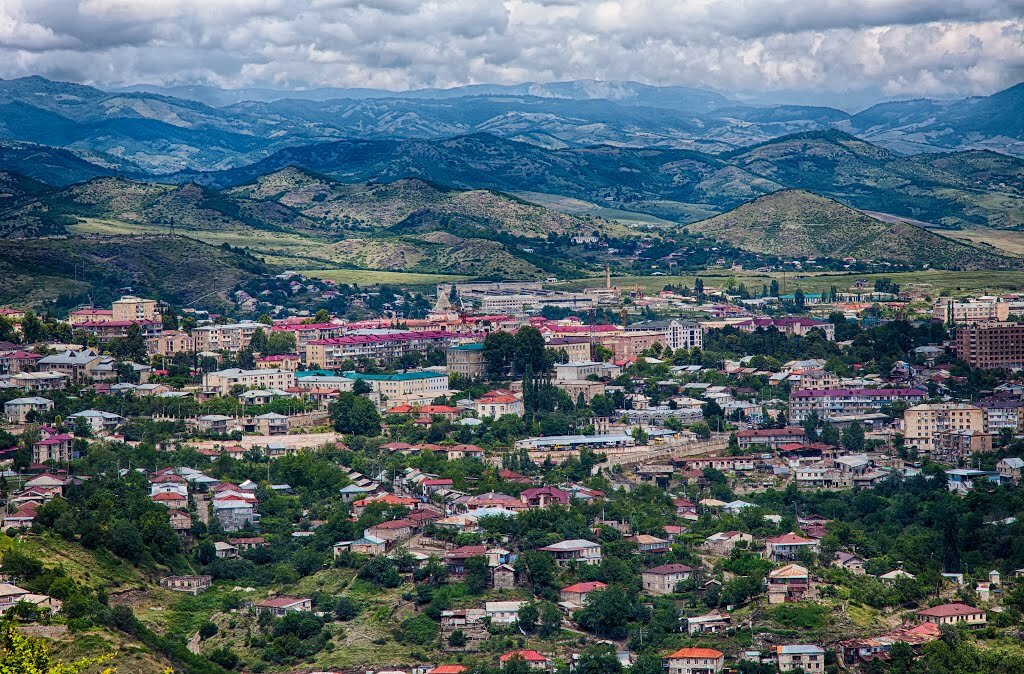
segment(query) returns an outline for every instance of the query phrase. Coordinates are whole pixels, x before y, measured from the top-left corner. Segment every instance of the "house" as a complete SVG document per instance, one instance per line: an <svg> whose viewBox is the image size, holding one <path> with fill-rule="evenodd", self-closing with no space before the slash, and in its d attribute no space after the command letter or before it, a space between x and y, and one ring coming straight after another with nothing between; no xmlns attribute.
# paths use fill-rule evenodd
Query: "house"
<svg viewBox="0 0 1024 674"><path fill-rule="evenodd" d="M865 573L864 564L864 560L856 554L842 551L835 552L835 558L832 563L832 566L845 569L856 575L861 575Z"/></svg>
<svg viewBox="0 0 1024 674"><path fill-rule="evenodd" d="M75 439L74 435L63 433L51 433L45 430L42 433L43 437L33 444L33 463L42 464L53 462L62 464L70 461L73 456L73 444Z"/></svg>
<svg viewBox="0 0 1024 674"><path fill-rule="evenodd" d="M600 563L602 558L600 544L586 540L576 539L564 541L540 548L539 551L552 553L555 557L556 565L565 566L572 562L591 565Z"/></svg>
<svg viewBox="0 0 1024 674"><path fill-rule="evenodd" d="M463 576L466 572L466 562L470 559L476 557L487 557L487 547L483 545L468 545L460 547L448 552L445 556L445 562L448 569L449 573L455 576Z"/></svg>
<svg viewBox="0 0 1024 674"><path fill-rule="evenodd" d="M442 664L430 670L427 674L464 674L469 671L466 666L458 664Z"/></svg>
<svg viewBox="0 0 1024 674"><path fill-rule="evenodd" d="M714 634L727 630L731 625L731 616L725 613L714 612L704 615L687 618L687 631L689 635L700 634Z"/></svg>
<svg viewBox="0 0 1024 674"><path fill-rule="evenodd" d="M914 649L915 653L919 653L922 646L938 639L940 635L939 625L927 622L914 625L906 624L873 638L847 640L840 642L838 651L841 656L843 664L850 666L868 662L878 658L886 658L889 652L896 643L904 643L909 645Z"/></svg>
<svg viewBox="0 0 1024 674"><path fill-rule="evenodd" d="M70 415L66 418L73 424L77 423L77 419L83 419L93 433L109 433L114 431L124 420L120 415L104 411L96 410L88 410Z"/></svg>
<svg viewBox="0 0 1024 674"><path fill-rule="evenodd" d="M521 397L509 391L492 391L485 394L475 402L475 408L478 419L486 417L496 419L506 415L512 415L522 417L525 413L524 401Z"/></svg>
<svg viewBox="0 0 1024 674"><path fill-rule="evenodd" d="M1015 457L1006 457L997 462L996 468L1002 481L1007 481L1019 484L1021 480L1022 472L1024 469L1024 459Z"/></svg>
<svg viewBox="0 0 1024 674"><path fill-rule="evenodd" d="M800 443L805 442L806 436L803 427L787 427L780 429L753 429L741 430L736 433L738 442L741 449L746 449L753 445L764 445L772 449L776 449L783 444Z"/></svg>
<svg viewBox="0 0 1024 674"><path fill-rule="evenodd" d="M514 650L501 655L499 659L503 666L511 660L520 659L526 662L529 668L544 671L550 671L552 668L552 660L534 650Z"/></svg>
<svg viewBox="0 0 1024 674"><path fill-rule="evenodd" d="M729 556L734 548L741 543L749 545L753 543L753 536L739 531L727 531L714 534L705 539L701 546L710 555L723 557Z"/></svg>
<svg viewBox="0 0 1024 674"><path fill-rule="evenodd" d="M77 382L93 377L93 369L106 359L90 348L83 350L68 350L61 353L47 356L38 360L39 371L57 372L66 376L71 380Z"/></svg>
<svg viewBox="0 0 1024 674"><path fill-rule="evenodd" d="M154 502L169 508L179 510L187 508L188 502L187 498L179 493L175 492L160 492L150 497L150 500Z"/></svg>
<svg viewBox="0 0 1024 674"><path fill-rule="evenodd" d="M788 672L798 670L807 674L812 674L824 672L825 662L825 650L815 645L781 645L776 647L776 661L780 672Z"/></svg>
<svg viewBox="0 0 1024 674"><path fill-rule="evenodd" d="M663 666L666 674L717 674L724 669L724 654L718 650L707 648L683 648L663 658Z"/></svg>
<svg viewBox="0 0 1024 674"><path fill-rule="evenodd" d="M652 595L665 595L674 593L678 584L690 578L694 571L692 567L682 564L666 564L646 569L642 574L642 583L643 591Z"/></svg>
<svg viewBox="0 0 1024 674"><path fill-rule="evenodd" d="M970 626L984 625L987 621L986 611L961 603L949 603L935 606L917 611L917 615L922 621L938 625L951 624L964 624Z"/></svg>
<svg viewBox="0 0 1024 674"><path fill-rule="evenodd" d="M817 554L820 549L820 542L813 539L804 538L792 533L788 533L766 540L766 559L776 562L792 561L798 558L806 552Z"/></svg>
<svg viewBox="0 0 1024 674"><path fill-rule="evenodd" d="M256 511L255 497L247 498L231 494L226 496L217 495L212 502L214 513L224 530L229 532L243 529L247 525L259 523L260 516Z"/></svg>
<svg viewBox="0 0 1024 674"><path fill-rule="evenodd" d="M789 564L780 568L770 571L767 579L769 604L776 604L799 601L811 598L813 593L813 585L808 571L805 567L795 564Z"/></svg>
<svg viewBox="0 0 1024 674"><path fill-rule="evenodd" d="M228 542L236 547L240 553L259 548L266 547L267 543L264 537L259 536L257 537L228 538Z"/></svg>
<svg viewBox="0 0 1024 674"><path fill-rule="evenodd" d="M604 583L595 581L583 582L574 584L561 589L560 594L560 601L582 607L586 603L589 593L607 589L608 585Z"/></svg>
<svg viewBox="0 0 1024 674"><path fill-rule="evenodd" d="M509 564L500 564L493 569L491 574L492 580L492 584L495 589L513 589L516 585L516 572L514 567Z"/></svg>
<svg viewBox="0 0 1024 674"><path fill-rule="evenodd" d="M538 487L528 488L521 493L520 499L531 508L541 508L553 505L567 505L570 500L570 493L553 486Z"/></svg>
<svg viewBox="0 0 1024 674"><path fill-rule="evenodd" d="M168 511L169 524L172 530L179 532L189 532L192 528L192 517L187 513L177 509L172 509Z"/></svg>
<svg viewBox="0 0 1024 674"><path fill-rule="evenodd" d="M13 528L30 528L36 516L36 512L40 505L38 502L32 501L19 506L15 511L9 513L3 517L2 525L4 529Z"/></svg>
<svg viewBox="0 0 1024 674"><path fill-rule="evenodd" d="M23 424L29 422L29 414L33 415L50 411L53 407L53 402L45 398L36 396L32 397L17 398L4 403L4 413L8 422L14 424Z"/></svg>
<svg viewBox="0 0 1024 674"><path fill-rule="evenodd" d="M492 624L499 624L510 625L517 622L519 611L527 602L523 601L495 601L484 603L485 617L489 617Z"/></svg>
<svg viewBox="0 0 1024 674"><path fill-rule="evenodd" d="M386 551L387 544L385 540L371 536L364 536L363 538L353 541L336 542L333 547L333 554L335 559L348 550L354 554L360 554L370 556L376 556L383 555Z"/></svg>
<svg viewBox="0 0 1024 674"><path fill-rule="evenodd" d="M188 575L184 576L170 576L161 578L159 582L161 587L172 591L185 592L195 595L210 588L212 584L212 576L208 575Z"/></svg>
<svg viewBox="0 0 1024 674"><path fill-rule="evenodd" d="M668 551L670 542L662 538L646 534L640 534L628 537L625 540L638 546L637 553L648 554L656 554L663 553Z"/></svg>
<svg viewBox="0 0 1024 674"><path fill-rule="evenodd" d="M220 541L214 542L215 556L218 558L225 559L237 557L238 550L234 545Z"/></svg>
<svg viewBox="0 0 1024 674"><path fill-rule="evenodd" d="M255 605L257 613L269 613L279 617L283 616L289 612L312 612L312 599L300 597L283 596L279 596L258 602Z"/></svg>
<svg viewBox="0 0 1024 674"><path fill-rule="evenodd" d="M394 543L410 538L413 534L416 524L410 520L404 519L386 521L370 527L364 530L364 536L372 536L383 540L387 542Z"/></svg>

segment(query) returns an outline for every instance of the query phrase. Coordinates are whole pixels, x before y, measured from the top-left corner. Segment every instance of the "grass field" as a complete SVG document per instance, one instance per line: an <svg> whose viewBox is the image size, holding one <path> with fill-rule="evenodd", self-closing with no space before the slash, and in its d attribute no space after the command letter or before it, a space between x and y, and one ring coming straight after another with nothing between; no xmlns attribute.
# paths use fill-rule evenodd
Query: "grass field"
<svg viewBox="0 0 1024 674"><path fill-rule="evenodd" d="M699 274L707 286L724 286L731 277L737 284L744 283L753 293L776 278L789 294L800 288L807 292L819 292L827 290L834 285L841 291L848 289L859 279L866 279L871 286L877 278L888 278L906 287L915 287L933 294L947 289L955 294L982 291L1015 291L1024 290L1024 271L926 271L868 274L830 273L808 274L806 278L799 278L793 274L742 272L731 272L724 270L711 270ZM649 292L656 292L667 284L692 286L697 275L676 276L632 276L612 277L612 283L622 288L642 287ZM602 286L604 282L603 276L563 282L560 287L571 289Z"/></svg>
<svg viewBox="0 0 1024 674"><path fill-rule="evenodd" d="M147 583L140 571L129 563L104 550L89 551L76 543L68 542L58 537L47 534L37 535L23 535L16 539L4 536L0 538L0 556L15 547L21 552L41 561L47 568L62 567L72 579L94 588L102 588L109 592L141 588Z"/></svg>
<svg viewBox="0 0 1024 674"><path fill-rule="evenodd" d="M340 283L364 285L392 284L397 285L431 285L439 283L464 281L470 278L466 276L404 272L398 272L379 270L345 269L295 269L299 272L310 277L336 281Z"/></svg>
<svg viewBox="0 0 1024 674"><path fill-rule="evenodd" d="M948 237L977 244L987 244L995 248L1017 255L1024 255L1024 232L1016 230L982 229L943 231L942 234Z"/></svg>
<svg viewBox="0 0 1024 674"><path fill-rule="evenodd" d="M674 226L677 224L650 214L605 207L586 201L564 196L537 192L522 191L510 193L521 199L553 210L572 215L588 215L616 221L628 225L635 225L639 224L665 226Z"/></svg>

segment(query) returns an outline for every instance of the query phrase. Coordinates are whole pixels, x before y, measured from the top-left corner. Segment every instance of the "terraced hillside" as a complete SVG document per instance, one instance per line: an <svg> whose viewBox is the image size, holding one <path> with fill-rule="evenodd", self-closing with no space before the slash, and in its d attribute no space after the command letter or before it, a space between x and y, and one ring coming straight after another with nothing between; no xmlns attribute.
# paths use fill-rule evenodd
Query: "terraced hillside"
<svg viewBox="0 0 1024 674"><path fill-rule="evenodd" d="M907 263L927 264L935 268L962 270L1023 268L1024 260L1004 256L942 236L930 230L900 221L886 222L873 218L830 199L802 190L786 190L762 197L729 212L688 226L687 230L730 242L740 248L755 253L792 257L825 258L851 257Z"/></svg>

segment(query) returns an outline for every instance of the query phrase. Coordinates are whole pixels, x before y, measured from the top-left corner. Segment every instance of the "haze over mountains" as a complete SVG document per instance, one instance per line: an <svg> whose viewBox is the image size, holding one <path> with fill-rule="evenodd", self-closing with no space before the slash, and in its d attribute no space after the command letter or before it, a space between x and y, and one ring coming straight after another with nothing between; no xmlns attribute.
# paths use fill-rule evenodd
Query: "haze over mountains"
<svg viewBox="0 0 1024 674"><path fill-rule="evenodd" d="M602 236L624 241L642 234L673 240L695 233L756 256L878 259L903 265L966 269L1019 268L1022 261L1014 255L950 238L930 230L998 231L1010 236L1024 228L1024 159L1011 155L1024 144L1024 121L1014 114L1024 97L1022 84L989 97L950 101L907 101L882 104L853 115L831 108L783 105L749 106L710 91L629 83L581 82L470 87L398 93L369 90L316 90L285 98L270 90L227 92L205 88L113 92L32 77L0 83L0 237L24 241L56 236L117 237L174 233L209 243L239 243L276 264L532 278L599 270L605 262L636 266L628 245L619 257L566 243L572 237ZM642 233L621 223L649 223Z"/></svg>
<svg viewBox="0 0 1024 674"><path fill-rule="evenodd" d="M69 147L112 163L137 166L149 172L168 173L184 169L215 170L246 165L280 149L332 139L438 139L480 132L550 148L582 147L599 144L694 149L711 152L729 151L791 133L839 128L901 153L989 148L1024 155L1024 121L1013 113L1024 108L1024 88L1021 84L991 96L952 101L919 100L884 103L853 115L833 108L791 105L750 106L716 93L683 87L655 87L627 82L575 82L505 86L488 85L397 93L372 90L332 89L290 93L286 99L265 90L230 92L201 87L108 92L82 85L31 77L0 81L0 138Z"/></svg>

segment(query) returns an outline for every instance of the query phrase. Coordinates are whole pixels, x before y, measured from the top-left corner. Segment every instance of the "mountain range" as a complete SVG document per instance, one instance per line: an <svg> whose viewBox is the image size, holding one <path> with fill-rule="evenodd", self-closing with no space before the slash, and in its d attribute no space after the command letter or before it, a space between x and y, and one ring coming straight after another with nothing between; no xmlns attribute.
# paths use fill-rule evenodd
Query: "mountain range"
<svg viewBox="0 0 1024 674"><path fill-rule="evenodd" d="M214 170L241 167L284 148L340 139L434 140L483 133L552 149L582 148L597 145L700 150L715 153L731 151L793 133L834 129L845 130L901 154L970 149L992 149L1024 155L1024 122L1015 113L1024 107L1024 84L989 96L953 101L918 100L883 103L853 115L834 108L792 105L752 106L713 92L681 87L656 87L634 83L586 81L508 86L482 85L443 90L396 92L338 89L295 92L285 98L266 90L225 91L202 87L164 89L145 87L110 92L83 85L31 77L0 81L0 139L64 147L125 171L136 169L161 174L184 170Z"/></svg>

